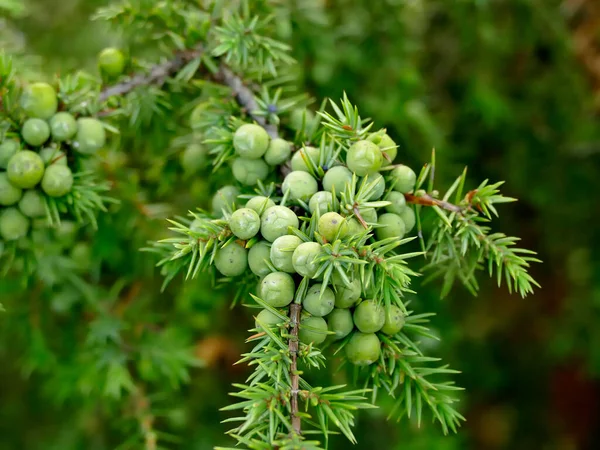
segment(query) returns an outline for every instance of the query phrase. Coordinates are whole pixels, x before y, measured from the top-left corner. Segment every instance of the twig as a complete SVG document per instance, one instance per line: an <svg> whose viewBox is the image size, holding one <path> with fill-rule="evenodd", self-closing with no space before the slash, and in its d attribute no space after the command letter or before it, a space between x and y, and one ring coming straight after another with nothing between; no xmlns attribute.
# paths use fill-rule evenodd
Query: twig
<svg viewBox="0 0 600 450"><path fill-rule="evenodd" d="M412 194L404 194L405 198L408 203L426 206L437 206L448 211L459 213L463 211L462 207L455 205L446 201L440 200L433 197L428 194L425 194L417 196Z"/></svg>
<svg viewBox="0 0 600 450"><path fill-rule="evenodd" d="M150 409L150 402L141 389L139 387L134 394L134 402L135 412L140 427L140 431L144 440L144 450L157 450L157 436L154 430L153 425L155 418Z"/></svg>
<svg viewBox="0 0 600 450"><path fill-rule="evenodd" d="M289 341L289 350L292 360L290 369L291 383L291 409L292 427L295 433L299 435L301 434L301 420L298 414L299 410L298 405L299 381L299 374L297 369L298 339L300 316L302 305L294 303L290 306L291 332L291 337Z"/></svg>
<svg viewBox="0 0 600 450"><path fill-rule="evenodd" d="M258 124L264 128L272 139L279 138L278 130L276 125L267 123L265 118L254 113L259 109L258 105L254 97L253 91L243 83L242 79L234 74L229 68L222 64L216 77L216 80L230 87L233 92L239 105L243 107L253 120Z"/></svg>
<svg viewBox="0 0 600 450"><path fill-rule="evenodd" d="M100 92L99 101L104 101L113 96L117 96L126 94L141 86L152 85L154 84L159 85L163 84L168 77L176 73L192 60L201 56L204 50L203 44L200 44L194 48L182 51L176 53L173 59L167 61L152 67L149 73L139 74L135 75L128 80L105 88Z"/></svg>
<svg viewBox="0 0 600 450"><path fill-rule="evenodd" d="M199 44L195 48L182 51L175 54L174 58L152 67L148 73L134 75L128 80L105 88L100 92L99 101L104 101L113 96L117 96L126 94L141 86L154 85L162 85L168 77L175 74L185 66L190 61L201 56L204 51L203 45ZM272 139L279 137L278 127L267 122L266 118L255 113L259 108L254 96L253 90L244 84L243 80L232 72L225 64L221 64L218 73L213 77L219 82L229 87L233 92L239 105L246 110L252 119L266 130Z"/></svg>

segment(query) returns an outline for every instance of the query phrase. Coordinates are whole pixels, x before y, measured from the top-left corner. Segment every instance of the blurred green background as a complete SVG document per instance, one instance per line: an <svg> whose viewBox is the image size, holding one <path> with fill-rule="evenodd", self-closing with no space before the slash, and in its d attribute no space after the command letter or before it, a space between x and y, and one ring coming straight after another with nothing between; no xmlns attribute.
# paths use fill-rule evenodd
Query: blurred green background
<svg viewBox="0 0 600 450"><path fill-rule="evenodd" d="M319 100L325 97L339 98L345 90L365 115L375 119L400 145L399 159L417 168L427 161L434 147L438 158L438 185L447 187L467 164L472 184L484 179L505 180L504 194L519 198L519 203L504 207L496 229L523 238L523 246L537 250L544 263L532 269L543 288L524 300L482 277L482 290L475 298L458 286L447 299L439 301L439 286L417 286L419 307L438 313L432 323L442 342L429 344L432 352L463 372L456 379L466 390L461 408L468 421L458 435L444 437L435 426L385 422L385 410L361 415L357 427L358 448L454 450L459 449L572 450L600 447L600 236L598 199L600 166L600 6L594 0L326 0L280 0L277 21L281 38L292 43L301 87ZM244 374L230 365L243 350L243 337L249 321L242 311L231 312L225 302L218 306L197 296L207 290L195 284L176 296L176 310L186 311L186 304L195 302L195 323L202 331L197 350L209 367L193 371L190 385L162 400L169 412L160 424L183 439L168 448L207 449L223 442L218 408L228 403L229 383L242 380ZM25 378L15 363L21 349L4 335L0 349L0 449L115 449L113 437L127 432L96 418L111 413L109 405L51 402L43 374ZM97 52L108 44L126 45L122 38L87 17L106 0L29 0L21 16L0 22L1 47L37 56L30 61L46 74L93 66ZM347 444L339 439L331 447L346 448ZM164 221L155 221L149 227L164 228ZM230 331L233 322L239 330L236 338Z"/></svg>

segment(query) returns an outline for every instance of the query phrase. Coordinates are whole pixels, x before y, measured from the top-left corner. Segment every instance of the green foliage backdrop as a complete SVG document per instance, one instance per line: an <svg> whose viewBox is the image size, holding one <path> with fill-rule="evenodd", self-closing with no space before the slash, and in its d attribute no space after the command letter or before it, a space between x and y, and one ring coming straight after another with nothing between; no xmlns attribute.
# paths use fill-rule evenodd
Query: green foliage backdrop
<svg viewBox="0 0 600 450"><path fill-rule="evenodd" d="M424 449L591 449L598 443L600 352L600 262L594 249L600 244L596 198L600 148L599 105L594 76L578 56L575 37L578 23L595 14L593 7L583 6L575 15L568 1L438 1L288 0L276 2L277 33L291 46L302 87L317 99L349 93L364 115L384 126L412 167L424 165L434 147L440 169L435 177L447 187L467 164L471 180L506 179L505 194L520 200L499 219L497 227L523 238L523 247L536 249L544 263L533 268L533 275L544 288L524 299L495 288L495 282L484 280L476 297L457 285L449 298L439 301L439 284L417 285L419 305L437 313L431 324L443 340L426 342L431 352L462 372L457 382L466 389L459 407L468 420L457 435L446 436L427 422L419 429L414 421L386 422L390 404L361 414L355 431L360 447ZM0 318L0 449L87 449L142 448L155 433L164 448L206 449L223 444L224 416L215 412L229 402L230 384L244 378L246 371L232 364L245 349L243 342L252 324L246 312L228 308L233 292L224 289L207 295L211 281L202 277L192 283L173 282L163 294L155 260L138 249L165 235L165 219L210 202L207 193L223 183L216 176L183 174L178 159L187 135L191 88L182 87L172 95L176 117L168 117L157 92L139 112L155 106L162 112L143 118L138 129L123 132L114 148L106 148L101 168L114 183L110 195L122 201L99 219L98 232L79 231L78 239L87 239L90 253L79 260L83 280L60 281L66 268L51 262L39 272L43 283L24 288L18 279L0 279L0 299L7 311ZM94 70L98 51L109 44L125 47L139 60L162 56L164 48L136 40L136 30L116 35L106 24L87 20L106 1L25 2L1 1L0 45L18 56L16 60L32 79L83 68ZM132 347L141 382L136 386L116 361ZM188 374L184 369L196 355L204 362ZM588 45L600 53L600 39L597 28ZM347 448L344 439L333 438L330 448ZM148 7L176 3L146 1ZM100 372L94 364L97 360L107 361ZM71 252L68 242L56 252Z"/></svg>

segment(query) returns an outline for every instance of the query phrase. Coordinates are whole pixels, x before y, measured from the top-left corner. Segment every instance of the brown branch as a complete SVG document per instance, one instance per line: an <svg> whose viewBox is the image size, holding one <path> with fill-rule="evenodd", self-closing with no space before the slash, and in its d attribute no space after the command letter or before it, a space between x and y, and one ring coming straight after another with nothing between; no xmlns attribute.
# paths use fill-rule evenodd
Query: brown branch
<svg viewBox="0 0 600 450"><path fill-rule="evenodd" d="M360 213L359 209L358 204L355 204L353 208L353 212L356 217L364 229L368 229L368 225Z"/></svg>
<svg viewBox="0 0 600 450"><path fill-rule="evenodd" d="M152 67L148 73L138 74L125 81L105 88L100 92L99 101L104 101L113 96L124 95L141 86L154 85L162 85L168 77L176 73L192 60L201 56L204 50L203 45L201 44L192 49L189 49L175 53L174 58Z"/></svg>
<svg viewBox="0 0 600 450"><path fill-rule="evenodd" d="M276 125L267 123L265 117L255 114L259 107L254 97L254 94L252 90L244 84L243 80L232 72L229 68L222 64L217 75L215 76L216 80L230 87L234 94L238 103L250 116L255 122L264 128L272 139L279 138L278 129Z"/></svg>
<svg viewBox="0 0 600 450"><path fill-rule="evenodd" d="M302 306L299 304L294 303L290 306L291 332L291 337L289 341L289 350L292 360L290 369L291 383L291 409L292 427L295 433L299 435L301 434L301 420L299 414L298 402L299 384L299 373L297 367L297 357L299 345L298 340L298 336L300 317Z"/></svg>
<svg viewBox="0 0 600 450"><path fill-rule="evenodd" d="M140 86L157 85L162 85L167 78L175 74L192 60L201 56L204 51L204 46L200 44L194 48L175 53L174 58L152 67L148 73L138 74L123 82L105 88L100 92L99 101L104 101L113 96L125 95ZM255 114L259 107L255 99L253 89L245 85L242 79L231 71L225 64L221 64L218 73L213 77L216 81L229 87L232 91L238 103L256 123L263 127L272 139L279 138L278 128L276 125L268 123L265 117Z"/></svg>
<svg viewBox="0 0 600 450"><path fill-rule="evenodd" d="M408 203L426 206L437 206L443 209L451 212L460 213L464 210L462 207L455 205L446 201L440 200L433 197L428 194L425 194L417 196L413 194L404 194L405 198Z"/></svg>
<svg viewBox="0 0 600 450"><path fill-rule="evenodd" d="M140 431L144 440L144 450L157 450L157 436L153 426L155 418L151 411L151 406L149 400L141 389L138 387L133 396L134 404L134 410L140 429Z"/></svg>

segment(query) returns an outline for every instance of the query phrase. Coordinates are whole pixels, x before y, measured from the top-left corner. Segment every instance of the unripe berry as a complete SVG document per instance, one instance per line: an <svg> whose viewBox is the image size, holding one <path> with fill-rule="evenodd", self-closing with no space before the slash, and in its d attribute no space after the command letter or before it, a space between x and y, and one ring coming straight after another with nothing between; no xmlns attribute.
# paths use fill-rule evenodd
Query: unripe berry
<svg viewBox="0 0 600 450"><path fill-rule="evenodd" d="M379 359L381 352L381 344L376 334L370 333L355 332L345 346L346 355L349 361L354 364L360 366L364 366L369 365L375 362Z"/></svg>
<svg viewBox="0 0 600 450"><path fill-rule="evenodd" d="M329 212L324 214L319 218L318 225L318 231L326 240L331 242L337 238L342 239L348 234L348 225L343 217L339 214L335 212Z"/></svg>
<svg viewBox="0 0 600 450"><path fill-rule="evenodd" d="M272 242L280 236L288 235L288 227L299 228L299 220L295 213L287 207L276 205L266 210L261 217L261 233L264 238L270 242Z"/></svg>
<svg viewBox="0 0 600 450"><path fill-rule="evenodd" d="M380 330L383 326L385 322L385 312L383 306L372 300L365 300L356 307L353 317L356 326L362 333L374 333Z"/></svg>
<svg viewBox="0 0 600 450"><path fill-rule="evenodd" d="M246 270L248 266L248 251L243 247L235 242L233 242L225 247L218 250L214 259L214 265L221 274L227 277L232 277L242 275Z"/></svg>
<svg viewBox="0 0 600 450"><path fill-rule="evenodd" d="M389 238L394 237L402 238L405 233L405 225L402 219L399 215L391 213L385 213L379 217L378 222L380 226L375 229L375 232L378 239L381 240Z"/></svg>
<svg viewBox="0 0 600 450"><path fill-rule="evenodd" d="M290 126L293 130L298 131L305 127L309 127L313 121L315 117L314 113L307 109L303 109L299 108L291 111L290 118Z"/></svg>
<svg viewBox="0 0 600 450"><path fill-rule="evenodd" d="M353 306L359 298L361 293L361 285L359 279L352 279L350 285L341 284L336 286L336 290L335 303L336 308L349 308Z"/></svg>
<svg viewBox="0 0 600 450"><path fill-rule="evenodd" d="M326 318L329 330L335 332L334 340L338 340L342 339L352 332L354 325L351 312L347 309L341 309L335 308Z"/></svg>
<svg viewBox="0 0 600 450"><path fill-rule="evenodd" d="M284 321L278 316L274 314L270 311L264 308L256 317L255 326L260 329L262 327L259 325L259 321L264 326L269 327L267 328L272 328L278 325Z"/></svg>
<svg viewBox="0 0 600 450"><path fill-rule="evenodd" d="M22 190L11 183L6 173L0 171L0 205L5 206L10 206L16 204L21 199L22 195Z"/></svg>
<svg viewBox="0 0 600 450"><path fill-rule="evenodd" d="M260 217L254 210L247 208L242 208L237 210L232 214L229 222L229 226L234 235L240 239L246 240L251 238L257 234L260 228Z"/></svg>
<svg viewBox="0 0 600 450"><path fill-rule="evenodd" d="M37 190L27 190L23 195L18 205L21 212L27 217L32 218L42 217L46 215L46 204L43 195Z"/></svg>
<svg viewBox="0 0 600 450"><path fill-rule="evenodd" d="M43 161L46 166L57 164L55 165L62 165L66 166L68 164L67 157L65 153L55 148L47 147L39 150L39 155Z"/></svg>
<svg viewBox="0 0 600 450"><path fill-rule="evenodd" d="M327 337L328 329L326 321L321 317L309 316L302 319L299 328L298 336L300 341L305 344L309 344L312 343L316 345L321 344Z"/></svg>
<svg viewBox="0 0 600 450"><path fill-rule="evenodd" d="M292 235L285 235L277 238L272 244L270 252L270 256L272 263L278 270L289 273L296 273L292 262L293 253L302 242L302 240L296 236Z"/></svg>
<svg viewBox="0 0 600 450"><path fill-rule="evenodd" d="M367 223L372 224L377 223L378 217L377 210L376 212L375 208L369 207L363 207L358 209L361 216Z"/></svg>
<svg viewBox="0 0 600 450"><path fill-rule="evenodd" d="M374 133L372 133L366 138L371 142L372 142L377 145L380 143L383 135L383 131L382 130Z"/></svg>
<svg viewBox="0 0 600 450"><path fill-rule="evenodd" d="M189 228L192 231L196 233L200 232L203 228L204 221L202 219L196 218L190 223Z"/></svg>
<svg viewBox="0 0 600 450"><path fill-rule="evenodd" d="M309 209L312 214L316 213L318 208L320 214L330 211L332 207L333 198L332 193L325 191L319 191L314 194L310 199L309 204Z"/></svg>
<svg viewBox="0 0 600 450"><path fill-rule="evenodd" d="M404 165L397 165L394 169L390 171L390 184L395 191L403 193L408 193L414 190L416 182L416 175L414 171L409 167Z"/></svg>
<svg viewBox="0 0 600 450"><path fill-rule="evenodd" d="M77 226L74 222L65 220L61 220L60 224L56 230L56 237L58 241L64 248L69 247L73 245L76 237L77 231Z"/></svg>
<svg viewBox="0 0 600 450"><path fill-rule="evenodd" d="M264 241L259 241L249 249L248 258L248 263L251 271L256 275L260 277L263 277L271 273L271 269L269 268L268 263L271 263L270 256L270 247L268 243Z"/></svg>
<svg viewBox="0 0 600 450"><path fill-rule="evenodd" d="M352 172L347 168L343 166L336 166L329 169L325 174L323 178L323 187L326 191L331 192L335 192L336 196L338 196L345 191L347 185L352 184Z"/></svg>
<svg viewBox="0 0 600 450"><path fill-rule="evenodd" d="M303 300L303 308L308 312L314 316L323 317L330 313L333 310L335 302L335 296L332 290L328 287L323 288L323 284L315 284L309 288L305 297Z"/></svg>
<svg viewBox="0 0 600 450"><path fill-rule="evenodd" d="M120 75L124 72L126 61L124 54L118 49L114 48L106 48L102 50L98 56L98 65L101 72L111 77L116 77Z"/></svg>
<svg viewBox="0 0 600 450"><path fill-rule="evenodd" d="M250 199L249 199L245 206L245 207L253 210L261 216L267 209L276 205L270 198L262 196L256 196Z"/></svg>
<svg viewBox="0 0 600 450"><path fill-rule="evenodd" d="M390 305L385 314L385 322L381 330L384 334L393 335L399 332L403 327L405 323L405 319L404 315L399 307L395 305Z"/></svg>
<svg viewBox="0 0 600 450"><path fill-rule="evenodd" d="M77 133L77 122L71 113L66 112L59 112L52 117L49 122L52 138L55 142L62 142L71 139Z"/></svg>
<svg viewBox="0 0 600 450"><path fill-rule="evenodd" d="M48 119L57 112L58 104L57 95L54 88L49 84L42 82L38 82L28 85L24 90L21 99L21 106L29 117L43 119Z"/></svg>
<svg viewBox="0 0 600 450"><path fill-rule="evenodd" d="M282 189L284 193L289 193L289 198L292 200L297 200L308 201L312 195L316 193L318 189L318 185L317 182L309 173L301 171L293 171L286 176L282 185Z"/></svg>
<svg viewBox="0 0 600 450"><path fill-rule="evenodd" d="M186 147L180 156L180 162L182 167L187 174L191 174L196 172L202 168L206 164L207 160L207 150L205 146L201 144L196 143L192 143Z"/></svg>
<svg viewBox="0 0 600 450"><path fill-rule="evenodd" d="M245 185L252 186L256 184L259 180L264 181L268 175L269 171L268 165L261 159L236 158L232 165L232 171L236 180Z"/></svg>
<svg viewBox="0 0 600 450"><path fill-rule="evenodd" d="M355 143L349 148L346 161L348 168L359 176L365 176L368 174L377 172L380 168L383 161L383 157L381 151L377 145L367 140L362 140Z"/></svg>
<svg viewBox="0 0 600 450"><path fill-rule="evenodd" d="M391 202L391 205L385 207L386 211L390 213L398 214L400 215L406 208L406 200L404 194L396 191L390 191L385 200Z"/></svg>
<svg viewBox="0 0 600 450"><path fill-rule="evenodd" d="M370 174L365 177L365 181L367 186L374 182L376 183L372 194L369 198L370 201L378 200L382 197L385 190L385 181L382 175L378 173L373 173L375 174Z"/></svg>
<svg viewBox="0 0 600 450"><path fill-rule="evenodd" d="M351 218L347 220L348 226L349 228L348 235L353 236L354 236L361 233L365 231L365 229L361 224L356 218Z"/></svg>
<svg viewBox="0 0 600 450"><path fill-rule="evenodd" d="M414 227L416 223L416 218L415 213L413 208L409 207L408 207L403 210L399 214L401 218L405 225L405 233L409 233Z"/></svg>
<svg viewBox="0 0 600 450"><path fill-rule="evenodd" d="M18 140L8 139L10 140L6 140L0 144L0 169L6 169L9 160L18 152L20 148Z"/></svg>
<svg viewBox="0 0 600 450"><path fill-rule="evenodd" d="M320 149L311 146L307 146L301 149L300 149L293 154L291 161L291 166L293 171L299 171L310 172L308 162L310 159L315 167L319 166L320 160Z"/></svg>
<svg viewBox="0 0 600 450"><path fill-rule="evenodd" d="M86 117L77 119L77 124L78 128L73 147L79 152L85 154L90 154L94 153L105 145L106 141L106 132L102 123L97 119Z"/></svg>
<svg viewBox="0 0 600 450"><path fill-rule="evenodd" d="M321 254L321 245L315 242L306 242L299 245L295 250L292 256L292 263L295 271L300 275L304 277L314 278L319 268L319 263L314 260Z"/></svg>
<svg viewBox="0 0 600 450"><path fill-rule="evenodd" d="M19 239L27 235L30 225L30 220L15 207L10 207L0 211L0 237L6 241L10 241Z"/></svg>
<svg viewBox="0 0 600 450"><path fill-rule="evenodd" d="M270 139L268 134L261 126L254 124L244 124L236 130L233 136L233 145L236 151L236 153L242 157L250 159L256 159L260 158L264 155L268 148Z"/></svg>
<svg viewBox="0 0 600 450"><path fill-rule="evenodd" d="M271 140L264 156L264 159L269 165L274 166L279 165L283 163L289 159L291 155L291 144L287 141L280 138L275 139Z"/></svg>
<svg viewBox="0 0 600 450"><path fill-rule="evenodd" d="M345 280L344 279L337 270L335 271L334 271L331 277L331 281L332 285L337 286L345 286L347 285ZM348 279L350 283L352 283L353 277L353 276L352 272L346 272L346 276Z"/></svg>
<svg viewBox="0 0 600 450"><path fill-rule="evenodd" d="M236 209L237 198L240 193L237 187L229 185L225 185L217 191L213 197L212 202L212 209L214 214L218 217L222 217L223 213L223 209L227 211Z"/></svg>
<svg viewBox="0 0 600 450"><path fill-rule="evenodd" d="M9 181L15 186L24 189L32 188L40 182L44 174L44 162L37 153L27 150L22 150L24 151L17 152L9 161L7 168L7 173Z"/></svg>
<svg viewBox="0 0 600 450"><path fill-rule="evenodd" d="M86 272L90 267L92 263L92 254L90 246L85 242L77 242L73 247L70 252L70 256L74 263L77 271L82 272Z"/></svg>
<svg viewBox="0 0 600 450"><path fill-rule="evenodd" d="M24 141L31 146L36 147L41 145L48 140L50 133L50 129L48 124L44 120L37 118L33 118L26 120L22 127L21 132Z"/></svg>
<svg viewBox="0 0 600 450"><path fill-rule="evenodd" d="M45 172L42 180L41 187L46 194L51 197L60 197L65 195L71 191L74 182L73 175L69 167L65 165L59 165L55 164L48 167Z"/></svg>
<svg viewBox="0 0 600 450"><path fill-rule="evenodd" d="M389 159L384 158L383 166L388 165L394 161L397 155L397 144L388 136L390 135L385 134L378 145L382 152L386 153Z"/></svg>
<svg viewBox="0 0 600 450"><path fill-rule="evenodd" d="M287 306L292 302L295 292L295 285L293 279L289 274L282 272L272 272L264 277L260 283L259 291L259 295L262 300L271 306L278 308Z"/></svg>
<svg viewBox="0 0 600 450"><path fill-rule="evenodd" d="M386 134L374 133L367 138L368 140L377 144L381 151L387 154L390 160L384 157L383 166L389 165L395 158L397 154L397 146L395 142Z"/></svg>

